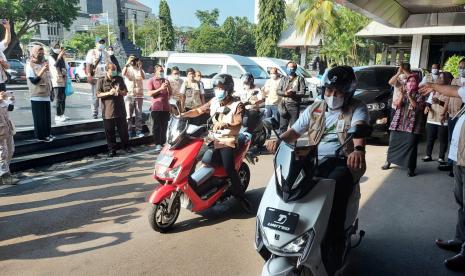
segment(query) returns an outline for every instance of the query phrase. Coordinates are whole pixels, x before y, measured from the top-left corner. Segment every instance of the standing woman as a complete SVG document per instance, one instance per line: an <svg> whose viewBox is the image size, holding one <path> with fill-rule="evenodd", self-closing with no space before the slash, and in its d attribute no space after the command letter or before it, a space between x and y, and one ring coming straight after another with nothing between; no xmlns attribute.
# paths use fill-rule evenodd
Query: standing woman
<svg viewBox="0 0 465 276"><path fill-rule="evenodd" d="M55 42L57 43L52 43L51 48L52 52L49 58L49 66L51 79L56 101L56 110L55 123L61 123L69 119L68 117L64 115L65 109L65 104L66 98L65 89L67 73L66 64L64 60L65 49L61 48L59 42Z"/></svg>
<svg viewBox="0 0 465 276"><path fill-rule="evenodd" d="M51 135L51 118L50 97L52 86L49 70L49 65L45 62L44 53L44 49L42 45L34 45L30 51L30 59L27 63L26 68L27 85L31 96L31 106L33 118L35 136L39 141L50 142L56 137Z"/></svg>
<svg viewBox="0 0 465 276"><path fill-rule="evenodd" d="M415 176L418 146L419 139L424 130L424 109L426 104L424 96L418 92L419 78L417 74L411 74L407 76L405 88L401 89L402 95L393 104L395 107L394 115L390 127L391 131L387 159L386 163L382 167L383 171L389 169L392 163L408 168L408 176L411 177Z"/></svg>

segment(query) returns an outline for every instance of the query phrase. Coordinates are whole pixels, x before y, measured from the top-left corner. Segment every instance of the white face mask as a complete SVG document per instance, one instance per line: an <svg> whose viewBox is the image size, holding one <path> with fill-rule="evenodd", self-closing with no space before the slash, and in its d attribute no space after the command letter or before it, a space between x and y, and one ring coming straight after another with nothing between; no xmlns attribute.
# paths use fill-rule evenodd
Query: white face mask
<svg viewBox="0 0 465 276"><path fill-rule="evenodd" d="M159 78L164 78L165 77L164 72L160 72L159 74Z"/></svg>
<svg viewBox="0 0 465 276"><path fill-rule="evenodd" d="M273 73L274 74L270 74L271 78L271 79L276 80L278 79L278 75Z"/></svg>
<svg viewBox="0 0 465 276"><path fill-rule="evenodd" d="M431 69L431 73L434 75L438 75L439 73L439 69Z"/></svg>
<svg viewBox="0 0 465 276"><path fill-rule="evenodd" d="M103 44L99 44L98 47L99 50L102 51L105 49L105 45Z"/></svg>
<svg viewBox="0 0 465 276"><path fill-rule="evenodd" d="M109 56L110 55L113 55L114 53L114 52L110 50L111 51L108 51Z"/></svg>
<svg viewBox="0 0 465 276"><path fill-rule="evenodd" d="M461 77L465 77L465 69L458 69L459 75Z"/></svg>
<svg viewBox="0 0 465 276"><path fill-rule="evenodd" d="M342 107L344 103L344 98L342 97L338 97L332 96L328 97L326 95L324 98L329 108L329 109L334 110L338 109Z"/></svg>
<svg viewBox="0 0 465 276"><path fill-rule="evenodd" d="M52 50L55 54L59 54L61 51L61 49L54 49L56 48L52 49Z"/></svg>

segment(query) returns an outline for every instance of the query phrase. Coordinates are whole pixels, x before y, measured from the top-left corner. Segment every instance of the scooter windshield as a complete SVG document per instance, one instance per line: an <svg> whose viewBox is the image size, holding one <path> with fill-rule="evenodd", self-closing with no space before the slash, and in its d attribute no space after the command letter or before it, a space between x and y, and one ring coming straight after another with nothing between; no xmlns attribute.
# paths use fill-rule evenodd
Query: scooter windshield
<svg viewBox="0 0 465 276"><path fill-rule="evenodd" d="M169 123L168 127L167 140L170 145L171 145L175 144L182 133L186 130L188 126L188 122L187 120L182 118L172 117Z"/></svg>

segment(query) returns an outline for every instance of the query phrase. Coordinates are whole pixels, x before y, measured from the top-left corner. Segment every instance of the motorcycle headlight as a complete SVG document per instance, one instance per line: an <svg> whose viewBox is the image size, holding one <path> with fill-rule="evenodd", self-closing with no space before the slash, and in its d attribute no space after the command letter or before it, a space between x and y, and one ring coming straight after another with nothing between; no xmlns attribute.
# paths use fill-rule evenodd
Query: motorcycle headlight
<svg viewBox="0 0 465 276"><path fill-rule="evenodd" d="M180 166L178 166L170 170L166 171L162 173L160 173L159 177L165 179L173 179L171 180L176 181L176 179L181 171L182 171L182 167Z"/></svg>
<svg viewBox="0 0 465 276"><path fill-rule="evenodd" d="M282 251L286 253L299 253L303 252L304 248L308 242L312 243L314 235L313 234L313 230L312 230L308 232L299 237L281 248Z"/></svg>

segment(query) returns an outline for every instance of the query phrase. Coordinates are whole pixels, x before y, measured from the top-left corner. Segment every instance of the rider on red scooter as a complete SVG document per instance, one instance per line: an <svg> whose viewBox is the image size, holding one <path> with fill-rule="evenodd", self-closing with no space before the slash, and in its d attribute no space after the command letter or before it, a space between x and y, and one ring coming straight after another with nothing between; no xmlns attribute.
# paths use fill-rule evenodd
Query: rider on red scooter
<svg viewBox="0 0 465 276"><path fill-rule="evenodd" d="M249 213L253 213L252 207L241 188L239 176L235 168L234 163L235 150L238 145L238 138L242 123L242 118L245 110L244 106L240 101L236 101L232 96L234 89L234 83L232 77L227 74L221 74L216 76L213 83L214 87L215 97L207 103L200 107L181 114L182 117L193 118L206 113L213 115L216 113L212 120L213 124L214 139L213 143L214 149L212 162L222 162L224 168L231 180L231 192L240 203L244 210ZM217 112L222 108L223 112Z"/></svg>

